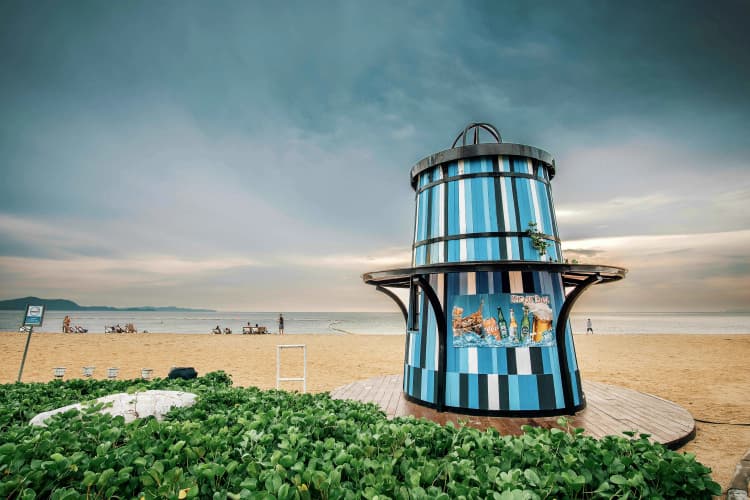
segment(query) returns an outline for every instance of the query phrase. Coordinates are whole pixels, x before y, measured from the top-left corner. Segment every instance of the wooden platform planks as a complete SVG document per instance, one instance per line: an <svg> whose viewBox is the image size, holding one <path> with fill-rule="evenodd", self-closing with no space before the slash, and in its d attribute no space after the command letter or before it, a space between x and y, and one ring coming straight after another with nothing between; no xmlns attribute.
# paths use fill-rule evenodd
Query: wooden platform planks
<svg viewBox="0 0 750 500"><path fill-rule="evenodd" d="M598 438L608 435L621 435L625 431L647 434L655 441L674 449L691 440L695 432L695 422L688 411L674 403L652 395L616 386L595 382L583 381L583 385L588 407L570 418L571 426L584 428L587 435ZM557 417L513 418L478 416L437 411L408 401L402 394L402 375L390 375L354 382L331 391L332 398L376 403L390 418L406 416L429 419L443 425L450 421L457 425L460 421L480 429L492 427L502 434L520 434L522 425L529 425L548 428L557 426Z"/></svg>

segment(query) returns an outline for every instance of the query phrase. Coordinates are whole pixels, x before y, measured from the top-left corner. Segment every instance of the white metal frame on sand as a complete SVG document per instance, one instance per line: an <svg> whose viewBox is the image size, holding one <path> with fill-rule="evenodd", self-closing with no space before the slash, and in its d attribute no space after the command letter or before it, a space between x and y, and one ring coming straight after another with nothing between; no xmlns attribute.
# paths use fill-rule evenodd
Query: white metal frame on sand
<svg viewBox="0 0 750 500"><path fill-rule="evenodd" d="M303 393L306 393L307 358L306 345L302 344L297 344L293 345L277 345L276 368L276 389L280 389L280 382L291 381L301 381L303 384ZM301 348L303 351L303 377L281 377L281 355L282 349L287 349L290 348Z"/></svg>

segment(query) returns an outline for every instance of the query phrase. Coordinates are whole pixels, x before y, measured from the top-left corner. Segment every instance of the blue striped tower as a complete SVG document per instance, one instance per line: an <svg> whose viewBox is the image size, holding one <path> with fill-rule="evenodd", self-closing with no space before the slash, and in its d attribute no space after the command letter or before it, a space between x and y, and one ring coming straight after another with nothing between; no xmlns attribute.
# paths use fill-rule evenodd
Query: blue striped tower
<svg viewBox="0 0 750 500"><path fill-rule="evenodd" d="M556 171L552 155L535 147L502 143L499 132L491 124L475 123L462 130L450 149L422 159L411 169L411 183L416 192L416 208L412 268L369 273L362 277L398 302L407 322L403 390L409 400L438 409L477 414L519 416L570 414L586 406L568 316L574 301L589 285L624 278L625 269L563 263L550 185ZM403 305L387 287L409 287L409 305ZM491 137L495 142L479 143L480 132ZM473 134L473 144L466 144Z"/></svg>

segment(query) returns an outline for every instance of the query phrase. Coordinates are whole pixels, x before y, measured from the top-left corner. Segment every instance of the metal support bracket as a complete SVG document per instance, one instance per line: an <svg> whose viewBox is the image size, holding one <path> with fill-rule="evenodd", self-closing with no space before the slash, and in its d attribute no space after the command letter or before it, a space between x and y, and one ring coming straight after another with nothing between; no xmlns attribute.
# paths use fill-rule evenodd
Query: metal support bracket
<svg viewBox="0 0 750 500"><path fill-rule="evenodd" d="M432 307L436 322L438 333L438 347L439 351L438 364L437 394L436 405L436 409L440 412L444 411L445 401L445 387L446 375L447 353L445 348L447 340L447 325L444 311L437 295L429 282L427 275L416 275L416 283L424 292Z"/></svg>
<svg viewBox="0 0 750 500"><path fill-rule="evenodd" d="M377 285L376 290L386 295L396 302L402 313L404 317L404 321L408 323L408 312L404 304L401 300L396 294L384 287Z"/></svg>
<svg viewBox="0 0 750 500"><path fill-rule="evenodd" d="M557 350L560 366L565 406L565 411L572 415L574 411L575 406L567 354L566 341L565 337L569 316L573 306L582 293L590 286L601 281L602 277L598 274L593 274L576 286L570 294L568 294L558 316L556 330L556 340Z"/></svg>

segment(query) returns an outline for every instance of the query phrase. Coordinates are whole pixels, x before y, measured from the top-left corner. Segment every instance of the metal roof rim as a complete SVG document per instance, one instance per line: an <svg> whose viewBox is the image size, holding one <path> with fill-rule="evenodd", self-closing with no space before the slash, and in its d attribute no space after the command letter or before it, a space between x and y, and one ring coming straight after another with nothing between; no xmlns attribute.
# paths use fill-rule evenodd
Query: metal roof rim
<svg viewBox="0 0 750 500"><path fill-rule="evenodd" d="M425 170L444 163L460 159L482 156L504 155L523 156L539 160L550 168L550 179L554 178L556 167L554 157L546 151L536 147L521 144L507 143L480 143L452 148L435 153L424 158L415 164L410 171L412 187L416 187L416 177Z"/></svg>

